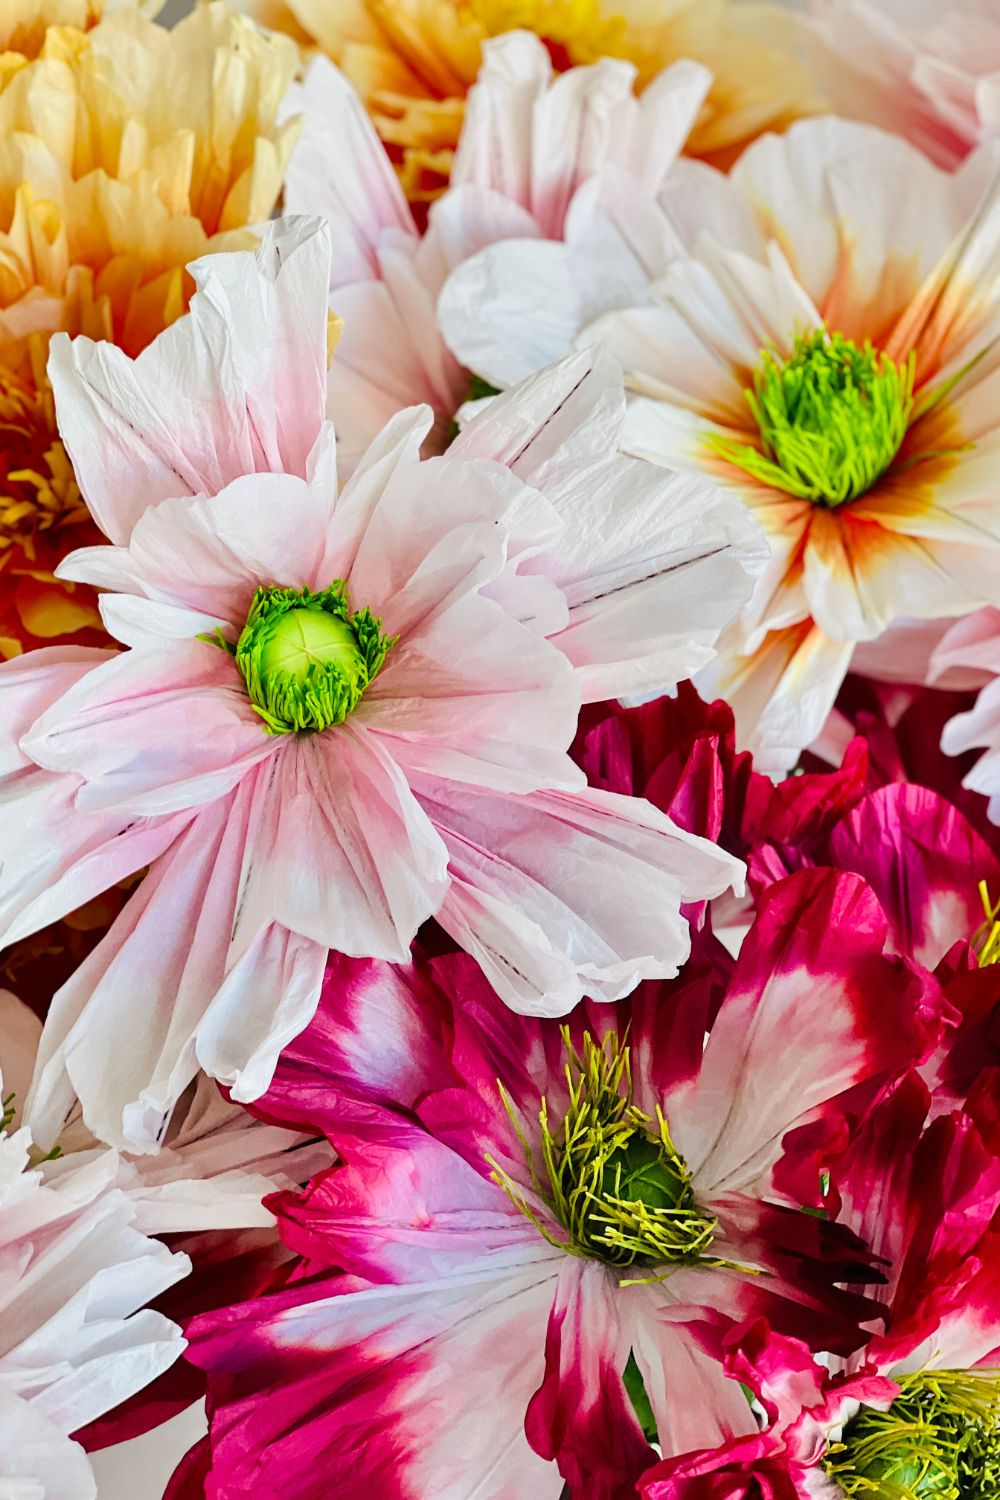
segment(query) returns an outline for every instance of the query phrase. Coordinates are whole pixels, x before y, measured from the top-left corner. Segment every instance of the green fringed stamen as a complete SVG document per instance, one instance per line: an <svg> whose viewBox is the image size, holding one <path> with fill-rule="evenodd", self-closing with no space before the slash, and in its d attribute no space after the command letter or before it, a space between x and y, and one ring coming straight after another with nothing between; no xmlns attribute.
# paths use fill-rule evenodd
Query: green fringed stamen
<svg viewBox="0 0 1000 1500"><path fill-rule="evenodd" d="M12 1091L12 1093L0 1100L0 1132L6 1131L11 1124L13 1120L15 1112L15 1095Z"/></svg>
<svg viewBox="0 0 1000 1500"><path fill-rule="evenodd" d="M822 329L796 338L791 356L784 360L765 349L753 375L753 388L744 392L761 437L762 449L718 434L705 439L712 451L765 484L831 509L859 497L872 487L895 459L914 413L915 354L899 365L867 341L862 348L843 335Z"/></svg>
<svg viewBox="0 0 1000 1500"><path fill-rule="evenodd" d="M847 1496L888 1500L997 1500L1000 1495L1000 1387L996 1371L924 1371L900 1379L900 1394L885 1413L865 1406L847 1423L840 1441L830 1445L822 1463L825 1469Z"/></svg>
<svg viewBox="0 0 1000 1500"><path fill-rule="evenodd" d="M264 732L272 735L321 730L343 722L357 705L395 641L384 635L381 622L367 608L351 613L344 581L337 580L320 592L271 585L258 588L234 653L254 708L263 721Z"/></svg>
<svg viewBox="0 0 1000 1500"><path fill-rule="evenodd" d="M567 1107L560 1125L552 1125L547 1098L540 1103L541 1161L536 1162L511 1100L500 1084L502 1098L524 1150L533 1185L550 1206L569 1238L555 1237L532 1208L510 1175L492 1159L493 1177L546 1239L572 1255L599 1259L615 1267L669 1268L685 1264L732 1265L708 1255L719 1224L696 1201L689 1168L673 1143L665 1116L658 1107L655 1121L632 1103L629 1046L610 1033L599 1045L589 1033L584 1036L582 1055L573 1047L568 1027L561 1032L566 1052Z"/></svg>

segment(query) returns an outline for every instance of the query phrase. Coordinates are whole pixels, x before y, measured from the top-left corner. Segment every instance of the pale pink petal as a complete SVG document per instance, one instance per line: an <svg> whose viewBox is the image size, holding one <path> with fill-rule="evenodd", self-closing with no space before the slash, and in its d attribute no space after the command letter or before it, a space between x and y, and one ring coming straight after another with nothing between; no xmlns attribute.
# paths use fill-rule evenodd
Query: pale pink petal
<svg viewBox="0 0 1000 1500"><path fill-rule="evenodd" d="M35 761L48 769L86 778L75 796L80 811L99 812L112 809L135 816L173 812L206 803L230 790L251 768L274 753L275 743L253 711L239 670L228 653L212 642L191 640L122 653L89 674L38 719L22 743Z"/></svg>
<svg viewBox="0 0 1000 1500"><path fill-rule="evenodd" d="M235 639L242 627L257 587L273 584L295 588L324 589L339 576L338 535L333 519L337 497L320 482L308 483L294 475L262 474L237 478L216 496L164 500L141 516L129 540L127 560L115 558L121 581L117 587L201 613L203 619L222 619ZM211 632L211 627L194 621L189 635Z"/></svg>
<svg viewBox="0 0 1000 1500"><path fill-rule="evenodd" d="M24 1496L31 1500L56 1500L97 1500L96 1481L85 1451L39 1409L13 1392L5 1393L0 1396L0 1493L17 1500Z"/></svg>
<svg viewBox="0 0 1000 1500"><path fill-rule="evenodd" d="M434 428L424 444L427 451L440 452L447 446L450 425L468 387L469 378L447 348L437 328L434 301L411 256L402 249L384 246L379 253L380 279L360 281L339 287L335 295L338 314L345 323L328 376L328 410L338 433L338 465L342 476L350 476L378 434L397 412L421 401L431 406L435 414Z"/></svg>
<svg viewBox="0 0 1000 1500"><path fill-rule="evenodd" d="M566 755L576 727L580 698L578 683L567 661L551 644L513 620L494 601L474 595L460 599L404 638L393 651L356 712L355 721L371 730L408 775L417 773L511 791L532 791L542 786L574 787L584 781ZM444 562L435 571L448 577Z"/></svg>
<svg viewBox="0 0 1000 1500"><path fill-rule="evenodd" d="M410 466L402 465L388 475L369 514L365 530L346 571L353 607L369 606L383 621L386 633L408 639L452 604L497 577L504 567L507 532L504 523L510 511L529 502L521 483L497 465L467 462L446 456ZM349 485L343 500L354 497Z"/></svg>
<svg viewBox="0 0 1000 1500"><path fill-rule="evenodd" d="M325 953L300 939L275 948L275 939L256 932L243 938L247 947L257 938L250 993L244 973L239 995L225 999L230 965L230 935L236 926L244 862L252 859L259 801L266 796L267 771L257 771L234 793L206 807L155 863L108 933L54 998L43 1034L28 1113L36 1138L49 1144L55 1139L74 1096L80 1099L87 1126L101 1139L139 1151L156 1150L175 1103L202 1065L215 1061L220 1010L226 1013L230 1028L230 1070L224 1081L247 1084L232 1056L248 1067L255 1050L269 1055L271 1070L283 1043L308 1022L318 1000ZM271 1076L262 1062L256 1074L262 1092ZM134 1038L127 1048L115 1043L126 1030ZM231 1014L240 1000L238 1028Z"/></svg>
<svg viewBox="0 0 1000 1500"><path fill-rule="evenodd" d="M462 790L426 780L418 786L421 801L448 846L452 886L437 919L475 957L506 1004L529 1015L564 1015L584 994L611 1001L629 993L641 979L673 975L689 953L691 935L679 909L683 903L717 894L742 878L742 866L706 842L687 835L646 802L596 791L538 794L513 798Z"/></svg>
<svg viewBox="0 0 1000 1500"><path fill-rule="evenodd" d="M418 927L437 910L448 889L447 851L382 741L349 721L319 737L287 738L273 764L272 777L264 792L253 858L246 861L236 940L243 948L242 932L250 936L273 921L321 945L349 954L405 961Z"/></svg>
<svg viewBox="0 0 1000 1500"><path fill-rule="evenodd" d="M43 712L59 700L68 689L94 667L109 659L113 653L97 648L70 646L51 646L33 650L0 664L0 692L3 700L6 736L0 744L0 777L31 764L30 757L20 749L19 741Z"/></svg>
<svg viewBox="0 0 1000 1500"><path fill-rule="evenodd" d="M217 492L240 474L271 471L305 475L307 460L324 418L326 391L326 305L330 239L316 220L285 219L266 229L259 252L207 257L190 268L200 288L187 317L178 320L133 361L111 344L55 337L49 366L56 397L59 426L93 516L113 542L125 542L142 512L164 498Z"/></svg>
<svg viewBox="0 0 1000 1500"><path fill-rule="evenodd" d="M754 577L766 557L765 543L742 505L721 495L706 479L684 480L657 467L614 455L626 419L622 378L608 358L579 354L528 382L526 391L499 398L461 434L461 451L482 450L487 440L498 456L506 454L513 472L545 495L565 523L563 532L527 570L544 572L564 593L570 610L567 627L552 639L580 671L585 702L659 689L691 675L710 659L716 635L750 597ZM533 432L525 421L530 399L540 400L547 391L551 404Z"/></svg>
<svg viewBox="0 0 1000 1500"><path fill-rule="evenodd" d="M413 219L387 155L354 88L328 58L317 54L311 61L303 83L289 90L289 106L302 117L302 132L287 171L283 198L288 212L323 216L332 244L330 286L335 289L347 283L377 278L377 253L382 235L389 229L417 239ZM344 315L340 302L334 298L337 313Z"/></svg>
<svg viewBox="0 0 1000 1500"><path fill-rule="evenodd" d="M4 944L12 943L67 915L158 857L190 819L188 813L166 818L133 818L119 812L89 814L76 807L79 779L38 770L24 770L0 782L0 846L5 851L0 869L0 928ZM31 838L24 837L25 828L31 828Z"/></svg>

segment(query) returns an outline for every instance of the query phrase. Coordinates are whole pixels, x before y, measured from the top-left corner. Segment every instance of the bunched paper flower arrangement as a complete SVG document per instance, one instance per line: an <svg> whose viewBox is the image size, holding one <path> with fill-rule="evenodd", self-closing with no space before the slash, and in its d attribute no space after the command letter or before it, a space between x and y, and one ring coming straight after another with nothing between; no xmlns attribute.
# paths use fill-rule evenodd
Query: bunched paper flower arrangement
<svg viewBox="0 0 1000 1500"><path fill-rule="evenodd" d="M635 3L293 0L234 10L209 0L169 29L144 6L12 0L0 21L0 1113L0 1500L107 1500L91 1453L145 1433L203 1400L207 1423L162 1493L174 1500L1000 1500L1000 19L986 3L928 7L821 0L802 13L743 0Z"/></svg>

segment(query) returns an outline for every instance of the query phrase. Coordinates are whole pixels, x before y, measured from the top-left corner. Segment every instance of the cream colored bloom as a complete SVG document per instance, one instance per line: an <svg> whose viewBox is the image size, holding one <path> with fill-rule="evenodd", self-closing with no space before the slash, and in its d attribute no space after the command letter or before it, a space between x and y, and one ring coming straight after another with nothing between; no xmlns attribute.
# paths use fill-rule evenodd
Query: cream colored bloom
<svg viewBox="0 0 1000 1500"><path fill-rule="evenodd" d="M295 135L295 123L277 124L277 110L295 68L295 48L285 37L265 38L251 22L218 2L199 8L170 32L128 8L97 21L90 0L26 0L0 14L8 50L0 55L0 654L15 654L34 637L61 638L100 625L90 597L52 581L52 569L64 553L89 539L89 519L56 432L45 369L49 336L58 329L112 340L134 355L185 310L190 285L183 267L207 251L244 245L243 226L266 218L274 206Z"/></svg>
<svg viewBox="0 0 1000 1500"><path fill-rule="evenodd" d="M259 19L321 49L340 66L360 92L382 138L399 164L405 191L414 202L435 197L447 182L464 114L465 96L477 77L484 40L517 29L531 30L543 39L558 70L608 57L632 60L644 85L675 59L692 58L707 64L716 80L689 148L695 154L726 158L766 128L779 128L810 107L808 89L792 48L792 18L774 6L741 0L287 0L251 0Z"/></svg>

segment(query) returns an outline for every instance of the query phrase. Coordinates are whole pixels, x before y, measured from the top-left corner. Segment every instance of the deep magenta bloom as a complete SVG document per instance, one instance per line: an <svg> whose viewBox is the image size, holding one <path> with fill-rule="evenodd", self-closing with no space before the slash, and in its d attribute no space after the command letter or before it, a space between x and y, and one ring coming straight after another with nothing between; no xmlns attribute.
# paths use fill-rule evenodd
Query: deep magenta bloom
<svg viewBox="0 0 1000 1500"><path fill-rule="evenodd" d="M755 1419L716 1357L724 1331L762 1317L780 1332L848 1357L864 1340L874 1305L855 1288L869 1277L864 1248L851 1232L797 1210L774 1187L786 1132L836 1112L845 1093L864 1087L876 1098L936 1044L941 995L933 978L906 958L885 953L888 926L870 892L855 875L809 870L767 892L724 994L711 969L688 971L674 986L647 985L618 1006L581 1006L563 1030L551 1020L510 1016L466 957L454 954L416 972L337 961L316 1023L286 1051L262 1108L278 1119L325 1129L344 1161L304 1193L273 1198L287 1241L304 1256L302 1278L282 1292L198 1320L188 1329L194 1361L211 1371L214 1407L208 1493L221 1499L252 1493L320 1500L333 1472L344 1497L559 1497L564 1481L589 1500L624 1500L654 1457L622 1379L632 1356L667 1453L752 1432ZM628 1051L631 1105L647 1123L642 1151L669 1136L676 1206L689 1239L670 1250L607 1164L593 1183L595 1211L574 1215L556 1191L546 1155L567 1121L583 1125L579 1095L595 1099L596 1058L619 1058ZM670 1185L660 1151L650 1205ZM574 1178L564 1156L563 1188Z"/></svg>

